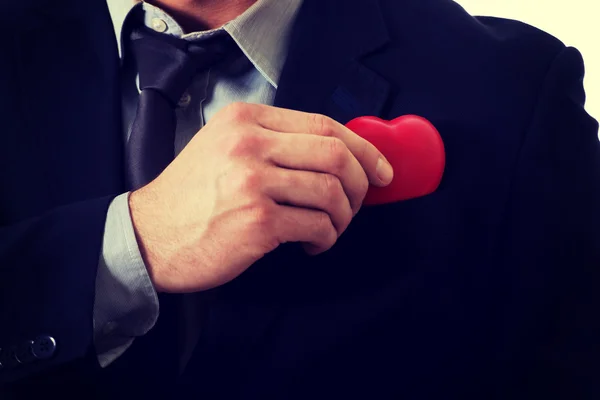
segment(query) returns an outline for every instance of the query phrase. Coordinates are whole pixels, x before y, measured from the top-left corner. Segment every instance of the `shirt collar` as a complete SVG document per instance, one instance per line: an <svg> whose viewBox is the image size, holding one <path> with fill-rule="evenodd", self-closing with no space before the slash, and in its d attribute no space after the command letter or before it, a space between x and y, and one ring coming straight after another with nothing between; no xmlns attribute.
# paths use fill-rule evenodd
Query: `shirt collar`
<svg viewBox="0 0 600 400"><path fill-rule="evenodd" d="M287 54L289 36L295 19L303 0L259 0L241 15L221 27L210 31L192 32L185 34L180 26L174 19L161 9L146 2L137 3L126 0L107 0L117 39L121 37L123 22L134 7L143 7L145 24L152 29L157 19L163 21L166 26L164 32L189 40L199 40L221 30L227 31L247 57L268 82L277 88L279 80Z"/></svg>

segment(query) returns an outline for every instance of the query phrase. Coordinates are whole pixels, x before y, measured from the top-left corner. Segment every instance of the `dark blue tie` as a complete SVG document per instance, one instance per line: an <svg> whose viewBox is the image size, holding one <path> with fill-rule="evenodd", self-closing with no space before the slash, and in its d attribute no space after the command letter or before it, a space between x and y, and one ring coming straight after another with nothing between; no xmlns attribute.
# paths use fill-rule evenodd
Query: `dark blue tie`
<svg viewBox="0 0 600 400"><path fill-rule="evenodd" d="M192 82L194 76L235 52L237 48L232 38L224 32L199 43L195 43L164 34L160 34L145 28L137 28L131 34L127 51L136 65L141 92L136 114L126 148L127 177L129 189L134 190L144 186L158 176L173 159L176 122L175 110L182 95ZM149 385L153 382L167 382L176 377L178 370L178 331L179 326L177 304L180 295L160 294L160 313L157 323L146 335L137 338L131 347L104 372L111 379L131 381L139 379L139 386Z"/></svg>
<svg viewBox="0 0 600 400"><path fill-rule="evenodd" d="M158 176L174 158L174 147L176 124L175 110L181 97L196 75L221 60L236 45L228 34L216 36L204 41L200 44L154 32L146 28L142 28L133 31L131 35L131 48L137 67L139 75L140 96L137 111L126 148L127 177L129 188L134 190L148 183Z"/></svg>

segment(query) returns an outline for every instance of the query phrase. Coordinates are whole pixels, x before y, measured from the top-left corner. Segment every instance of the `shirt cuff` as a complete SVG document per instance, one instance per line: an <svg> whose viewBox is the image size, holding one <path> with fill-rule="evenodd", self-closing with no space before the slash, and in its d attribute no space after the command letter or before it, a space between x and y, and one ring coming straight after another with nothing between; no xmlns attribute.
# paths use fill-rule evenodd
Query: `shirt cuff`
<svg viewBox="0 0 600 400"><path fill-rule="evenodd" d="M101 367L105 367L122 355L133 342L134 338L145 334L155 325L159 312L158 297L148 273L139 250L130 214L128 202L129 193L124 193L113 200L108 209L102 249L96 283L96 293L94 307L94 340L97 356Z"/></svg>

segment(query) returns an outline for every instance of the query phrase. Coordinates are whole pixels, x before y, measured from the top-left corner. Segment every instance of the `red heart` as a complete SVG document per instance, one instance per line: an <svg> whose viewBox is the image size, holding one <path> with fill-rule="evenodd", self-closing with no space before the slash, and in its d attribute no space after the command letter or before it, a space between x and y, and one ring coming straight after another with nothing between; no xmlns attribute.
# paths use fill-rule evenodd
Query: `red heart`
<svg viewBox="0 0 600 400"><path fill-rule="evenodd" d="M391 121L387 121L374 117L361 117L353 119L346 126L357 134L370 142L383 153L394 169L394 177L391 183L386 187L380 187L370 186L364 201L363 205L374 205L390 203L414 198L427 195L435 191L439 185L445 168L445 155L444 144L438 131L427 119L414 115L404 115Z"/></svg>

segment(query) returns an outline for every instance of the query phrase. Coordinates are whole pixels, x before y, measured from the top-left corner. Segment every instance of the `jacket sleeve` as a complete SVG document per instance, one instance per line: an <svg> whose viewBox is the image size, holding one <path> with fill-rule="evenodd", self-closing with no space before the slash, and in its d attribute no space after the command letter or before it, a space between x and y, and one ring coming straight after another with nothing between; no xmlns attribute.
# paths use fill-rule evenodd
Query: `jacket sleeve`
<svg viewBox="0 0 600 400"><path fill-rule="evenodd" d="M583 87L584 65L581 55L575 48L565 48L555 59L549 69L527 132L524 136L508 202L506 226L507 245L499 255L512 272L509 278L511 293L507 298L505 321L513 321L505 325L505 347L519 350L505 361L513 382L499 382L498 387L522 398L569 399L600 399L600 144L598 138L598 123L584 110L585 96Z"/></svg>
<svg viewBox="0 0 600 400"><path fill-rule="evenodd" d="M12 225L0 226L0 349L0 358L3 365L0 369L0 387L5 383L77 360L89 359L88 368L98 368L93 346L93 312L96 278L102 243L107 211L113 196L82 202L54 209L40 216ZM23 362L15 364L15 355Z"/></svg>

